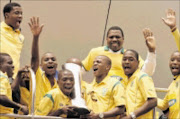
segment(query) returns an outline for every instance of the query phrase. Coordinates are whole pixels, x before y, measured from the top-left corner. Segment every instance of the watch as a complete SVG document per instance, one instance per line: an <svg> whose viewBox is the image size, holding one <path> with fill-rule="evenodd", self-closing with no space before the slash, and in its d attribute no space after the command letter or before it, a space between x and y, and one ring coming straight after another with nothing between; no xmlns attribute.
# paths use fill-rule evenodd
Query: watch
<svg viewBox="0 0 180 119"><path fill-rule="evenodd" d="M104 118L104 114L103 113L99 113L99 115L100 119L103 119Z"/></svg>
<svg viewBox="0 0 180 119"><path fill-rule="evenodd" d="M136 119L136 116L133 111L132 113L131 111L130 116L133 118L131 119Z"/></svg>

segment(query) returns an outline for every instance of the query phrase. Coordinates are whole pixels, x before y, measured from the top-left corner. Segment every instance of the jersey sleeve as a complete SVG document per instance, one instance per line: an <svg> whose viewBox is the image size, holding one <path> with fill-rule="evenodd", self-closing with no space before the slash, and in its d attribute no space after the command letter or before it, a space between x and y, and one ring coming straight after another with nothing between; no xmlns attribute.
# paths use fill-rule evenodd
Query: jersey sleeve
<svg viewBox="0 0 180 119"><path fill-rule="evenodd" d="M138 82L139 86L138 86L142 94L146 101L148 98L156 98L157 96L154 85L152 78L147 75L143 77L138 80Z"/></svg>

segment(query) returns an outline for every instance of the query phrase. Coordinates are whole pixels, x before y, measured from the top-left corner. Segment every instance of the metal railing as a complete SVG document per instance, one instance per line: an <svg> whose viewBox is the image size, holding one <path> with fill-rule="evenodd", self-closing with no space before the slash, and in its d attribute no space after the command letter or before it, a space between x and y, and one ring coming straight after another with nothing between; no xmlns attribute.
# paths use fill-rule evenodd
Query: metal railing
<svg viewBox="0 0 180 119"><path fill-rule="evenodd" d="M35 74L31 68L30 70L31 74L32 86L32 102L31 113L30 115L26 115L12 114L0 114L0 118L1 116L8 117L20 118L25 119L65 119L61 117L48 116L44 116L34 115L34 110L35 112L34 107L35 97L36 99L35 95L36 89L36 83ZM155 90L156 88L156 92L162 92L167 93L168 91L168 89L166 88L160 88L156 87Z"/></svg>

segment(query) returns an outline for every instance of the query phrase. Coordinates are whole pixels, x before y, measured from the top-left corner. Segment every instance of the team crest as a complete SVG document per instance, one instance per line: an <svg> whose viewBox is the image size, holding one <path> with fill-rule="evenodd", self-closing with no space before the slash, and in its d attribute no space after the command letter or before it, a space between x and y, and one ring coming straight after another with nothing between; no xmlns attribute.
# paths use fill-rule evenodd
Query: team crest
<svg viewBox="0 0 180 119"><path fill-rule="evenodd" d="M176 99L171 99L169 102L169 106L171 107L172 106L176 103Z"/></svg>

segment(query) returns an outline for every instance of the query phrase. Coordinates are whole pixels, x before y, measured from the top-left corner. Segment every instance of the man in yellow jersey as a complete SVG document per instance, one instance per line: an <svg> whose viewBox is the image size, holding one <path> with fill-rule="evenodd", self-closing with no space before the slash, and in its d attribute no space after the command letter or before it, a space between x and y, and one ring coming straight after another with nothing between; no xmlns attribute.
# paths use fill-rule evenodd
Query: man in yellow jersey
<svg viewBox="0 0 180 119"><path fill-rule="evenodd" d="M164 99L162 100L158 99L158 108L160 108L162 110L167 110L169 108L168 118L171 119L179 119L180 117L180 53L179 51L175 51L171 56L169 64L170 68L171 71L174 77L174 79L168 89L169 89L169 90Z"/></svg>
<svg viewBox="0 0 180 119"><path fill-rule="evenodd" d="M124 73L122 66L122 59L125 49L123 48L124 38L124 34L121 28L117 26L114 26L110 28L109 29L107 33L107 39L106 37L107 42L107 46L105 46L94 48L90 51L88 55L82 62L83 66L86 71L88 71L92 68L95 57L99 55L103 55L107 56L111 59L112 63L111 69L110 70L108 74L109 76L116 77L120 79L123 79L127 76ZM150 40L150 41L146 39L146 43L148 48L148 53L146 62L147 62L145 65L147 66L142 69L147 73L152 76L156 65L156 62L155 45L156 47L155 42L154 40ZM139 65L140 69L144 63L140 56L139 61L140 61ZM122 83L124 83L124 79L123 81Z"/></svg>
<svg viewBox="0 0 180 119"><path fill-rule="evenodd" d="M9 80L13 75L14 66L13 63L11 56L6 53L0 53L0 113L8 114L13 113L13 108L21 111L25 114L28 114L28 109L27 107L17 103L13 101L12 100L12 93L11 86ZM0 117L0 119L9 119L5 117L4 117Z"/></svg>
<svg viewBox="0 0 180 119"><path fill-rule="evenodd" d="M108 73L111 67L111 60L107 56L101 55L99 56L98 56L94 59L93 66L94 75L95 77L92 83L88 85L86 85L86 89L84 93L84 98L86 102L86 104L89 110L91 110L91 113L87 115L86 114L86 118L98 119L101 118L114 118L119 115L124 113L125 109L125 93L123 85L122 85L118 79L109 76Z"/></svg>
<svg viewBox="0 0 180 119"><path fill-rule="evenodd" d="M171 9L168 9L166 12L166 19L164 18L162 18L163 22L168 26L169 26L173 35L177 46L179 51L180 51L180 34L178 29L176 25L176 20L175 11Z"/></svg>
<svg viewBox="0 0 180 119"><path fill-rule="evenodd" d="M21 6L17 3L10 3L6 4L3 10L4 17L5 21L2 21L0 25L1 29L0 27L0 52L7 53L12 57L15 67L14 74L13 78L15 78L17 73L20 66L20 56L23 45L24 40L24 36L21 34L20 25L22 21L22 10Z"/></svg>
<svg viewBox="0 0 180 119"><path fill-rule="evenodd" d="M30 27L33 35L32 51L31 66L31 67L36 74L36 88L35 109L36 109L40 101L46 93L53 89L58 87L57 83L54 77L56 72L57 65L57 61L55 55L52 55L54 54L49 52L44 54L43 55L41 59L41 63L40 64L39 51L39 36L41 32L44 25L39 25L39 18L37 17L32 17L29 24ZM31 87L30 89L30 97L31 100L32 93ZM31 109L31 101L30 99L29 108Z"/></svg>
<svg viewBox="0 0 180 119"><path fill-rule="evenodd" d="M73 112L73 108L69 105L71 105L71 99L73 98L74 82L74 77L71 71L64 69L65 70L60 70L58 76L58 81L59 88L54 89L48 92L42 99L38 107L35 112L36 115L43 115L56 116L67 117L68 111L69 111Z"/></svg>
<svg viewBox="0 0 180 119"><path fill-rule="evenodd" d="M11 85L12 90L15 95L13 95L13 99L14 101L27 106L28 108L30 97L29 85L30 73L28 68L30 67L28 66L26 66L22 68L18 71L16 78ZM18 112L19 114L23 114L20 112ZM17 113L17 110L16 112Z"/></svg>
<svg viewBox="0 0 180 119"><path fill-rule="evenodd" d="M121 119L153 119L153 108L156 107L157 103L157 96L155 90L154 84L152 78L147 75L147 74L143 72L138 69L139 61L139 56L137 52L133 50L126 50L126 52L124 54L122 61L122 65L125 73L128 78L128 82L126 88L126 106L127 116L126 116Z"/></svg>

